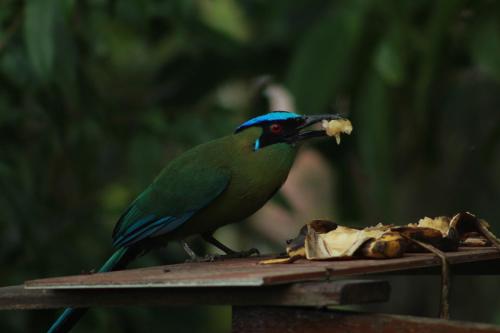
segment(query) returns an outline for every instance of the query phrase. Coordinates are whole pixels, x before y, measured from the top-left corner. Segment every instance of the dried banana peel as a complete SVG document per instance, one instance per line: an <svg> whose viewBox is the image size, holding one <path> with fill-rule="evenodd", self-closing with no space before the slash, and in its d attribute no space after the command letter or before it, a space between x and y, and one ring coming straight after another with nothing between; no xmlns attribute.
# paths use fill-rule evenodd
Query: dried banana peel
<svg viewBox="0 0 500 333"><path fill-rule="evenodd" d="M297 259L301 259L298 257L285 257L281 258L275 258L259 261L259 264L265 264L263 265L274 264L290 264L297 260Z"/></svg>
<svg viewBox="0 0 500 333"><path fill-rule="evenodd" d="M374 227L369 227L361 230L340 226L334 230L327 233L318 233L310 224L305 242L306 258L310 260L320 260L338 258L350 258L354 257L377 258L393 258L402 256L405 250L407 241L400 235L390 231L390 226L378 225Z"/></svg>
<svg viewBox="0 0 500 333"><path fill-rule="evenodd" d="M343 257L352 257L364 242L368 241L371 237L356 229L340 226L334 230L327 233L322 233L316 232L309 224L305 244L306 258L310 260L327 259Z"/></svg>
<svg viewBox="0 0 500 333"><path fill-rule="evenodd" d="M356 253L360 255L365 258L382 259L395 258L403 256L405 252L408 245L408 241L398 233L390 231L384 233L378 238L374 238L364 243L360 249Z"/></svg>
<svg viewBox="0 0 500 333"><path fill-rule="evenodd" d="M294 262L299 259L302 259L306 257L304 244L307 231L307 225L301 228L297 237L293 239L287 241L287 248L286 246L287 257L283 257L263 260L258 263L262 264L289 264ZM332 228L336 228L337 225L331 221L327 221L324 225L328 225ZM323 220L315 220L314 222L319 225L323 225Z"/></svg>
<svg viewBox="0 0 500 333"><path fill-rule="evenodd" d="M433 218L425 217L419 220L418 223L409 224L408 227L429 228L439 230L442 234L444 236L448 235L450 228L450 218L445 216L441 216L439 217Z"/></svg>
<svg viewBox="0 0 500 333"><path fill-rule="evenodd" d="M500 241L490 230L490 225L485 220L477 218L474 214L468 212L464 212L455 215L450 222L450 226L456 229L460 239L461 245L466 245L470 246L473 241L467 241L472 238L478 238L484 240L487 246L493 245L500 250Z"/></svg>
<svg viewBox="0 0 500 333"><path fill-rule="evenodd" d="M287 248L287 257L281 258L276 258L264 260L259 262L261 264L287 264L292 263L299 259L302 259L306 257L304 245L304 238L299 232L299 236L293 240L291 242Z"/></svg>
<svg viewBox="0 0 500 333"><path fill-rule="evenodd" d="M495 245L500 251L500 241L489 230L489 225L486 221L479 219L471 213L466 212L457 214L451 218L442 216L435 218L426 217L413 224L402 226L384 225L380 224L362 229L358 229L340 226L333 222L326 220L314 220L302 227L297 237L287 242L287 257L267 260L260 262L265 264L286 263L291 263L299 259L317 260L363 258L383 259L400 257L406 252L421 252L429 249L420 244L427 244L439 251L454 251L460 246L486 246Z"/></svg>
<svg viewBox="0 0 500 333"><path fill-rule="evenodd" d="M410 239L420 241L431 245L439 249L447 251L452 251L457 249L459 245L458 237L453 236L453 237L444 236L440 230L428 227L406 226L400 227L395 227L390 230L398 233L404 237ZM410 242L410 243L407 249L408 252L423 252L422 248L416 244Z"/></svg>
<svg viewBox="0 0 500 333"><path fill-rule="evenodd" d="M465 212L457 214L451 218L444 216L433 218L425 217L416 223L406 226L393 228L393 231L399 232L408 238L424 242L444 251L454 251L460 246L484 246L495 245L495 239L500 249L500 242L489 230L489 225L486 221L479 219L474 215L468 212ZM411 252L420 251L420 248L414 244L407 249Z"/></svg>
<svg viewBox="0 0 500 333"><path fill-rule="evenodd" d="M490 246L491 244L491 242L485 238L483 237L470 237L461 242L461 246L468 247L483 247Z"/></svg>

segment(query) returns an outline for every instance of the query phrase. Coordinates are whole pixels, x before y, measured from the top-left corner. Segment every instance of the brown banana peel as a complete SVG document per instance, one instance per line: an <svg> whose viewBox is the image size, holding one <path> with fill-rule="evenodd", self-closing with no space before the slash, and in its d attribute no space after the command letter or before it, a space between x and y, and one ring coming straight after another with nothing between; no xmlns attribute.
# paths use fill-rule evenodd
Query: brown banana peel
<svg viewBox="0 0 500 333"><path fill-rule="evenodd" d="M417 243L424 243L442 251L456 251L459 246L496 246L500 251L500 242L489 229L489 224L485 221L468 212L455 214L452 218L442 216L434 218L424 217L417 222L403 226L384 225L379 223L375 226L359 229L342 226L327 220L314 220L302 227L297 237L287 242L287 257L265 260L260 263L267 264L292 263L298 259L322 260L364 258L377 259L387 259L400 257L409 252L421 252L425 249Z"/></svg>

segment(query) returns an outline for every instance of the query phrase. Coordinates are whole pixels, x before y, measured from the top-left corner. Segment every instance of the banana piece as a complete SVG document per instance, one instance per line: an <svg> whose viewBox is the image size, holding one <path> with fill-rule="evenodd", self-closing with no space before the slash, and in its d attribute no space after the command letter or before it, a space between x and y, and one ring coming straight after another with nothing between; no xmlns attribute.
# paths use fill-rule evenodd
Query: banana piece
<svg viewBox="0 0 500 333"><path fill-rule="evenodd" d="M379 259L384 259L401 257L405 252L408 245L408 241L402 236L396 232L386 232L378 238L372 239L363 244L361 248L355 253L366 258Z"/></svg>
<svg viewBox="0 0 500 333"><path fill-rule="evenodd" d="M339 119L337 120L330 120L332 121L324 120L322 122L322 126L328 136L334 136L336 140L337 144L340 144L340 134L342 133L350 135L353 129L351 122L347 119Z"/></svg>

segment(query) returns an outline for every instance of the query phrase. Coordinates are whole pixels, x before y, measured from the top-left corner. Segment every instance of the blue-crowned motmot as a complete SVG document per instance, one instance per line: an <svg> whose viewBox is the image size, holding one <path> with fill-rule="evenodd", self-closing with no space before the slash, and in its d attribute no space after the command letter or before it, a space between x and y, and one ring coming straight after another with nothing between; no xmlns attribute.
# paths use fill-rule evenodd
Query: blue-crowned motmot
<svg viewBox="0 0 500 333"><path fill-rule="evenodd" d="M337 115L306 116L284 111L275 111L251 119L240 125L233 134L197 146L187 151L170 162L157 177L130 205L119 219L113 231L113 245L115 252L98 271L105 272L122 269L133 259L172 240L181 240L186 251L195 260L196 255L183 240L188 236L198 234L205 240L231 256L243 256L251 254L256 251L235 252L216 240L212 235L215 230L224 225L240 221L251 215L264 205L279 189L286 179L295 158L298 143L310 138L325 136L325 131L306 129L310 126L323 120L342 119ZM50 333L69 331L87 309L79 309L67 308L49 329Z"/></svg>

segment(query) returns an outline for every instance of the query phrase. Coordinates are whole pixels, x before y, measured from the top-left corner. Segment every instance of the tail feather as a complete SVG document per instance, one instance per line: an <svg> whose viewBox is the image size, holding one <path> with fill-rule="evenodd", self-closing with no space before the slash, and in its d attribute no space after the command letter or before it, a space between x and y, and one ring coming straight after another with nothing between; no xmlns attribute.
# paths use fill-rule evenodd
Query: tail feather
<svg viewBox="0 0 500 333"><path fill-rule="evenodd" d="M83 315L88 311L88 308L66 308L62 314L58 318L51 326L47 332L48 333L62 333L69 332ZM128 263L136 256L132 248L119 248L101 267L97 272L108 272L125 268Z"/></svg>
<svg viewBox="0 0 500 333"><path fill-rule="evenodd" d="M48 333L58 333L69 332L79 320L88 310L88 308L66 308L64 311L51 326L47 332Z"/></svg>

